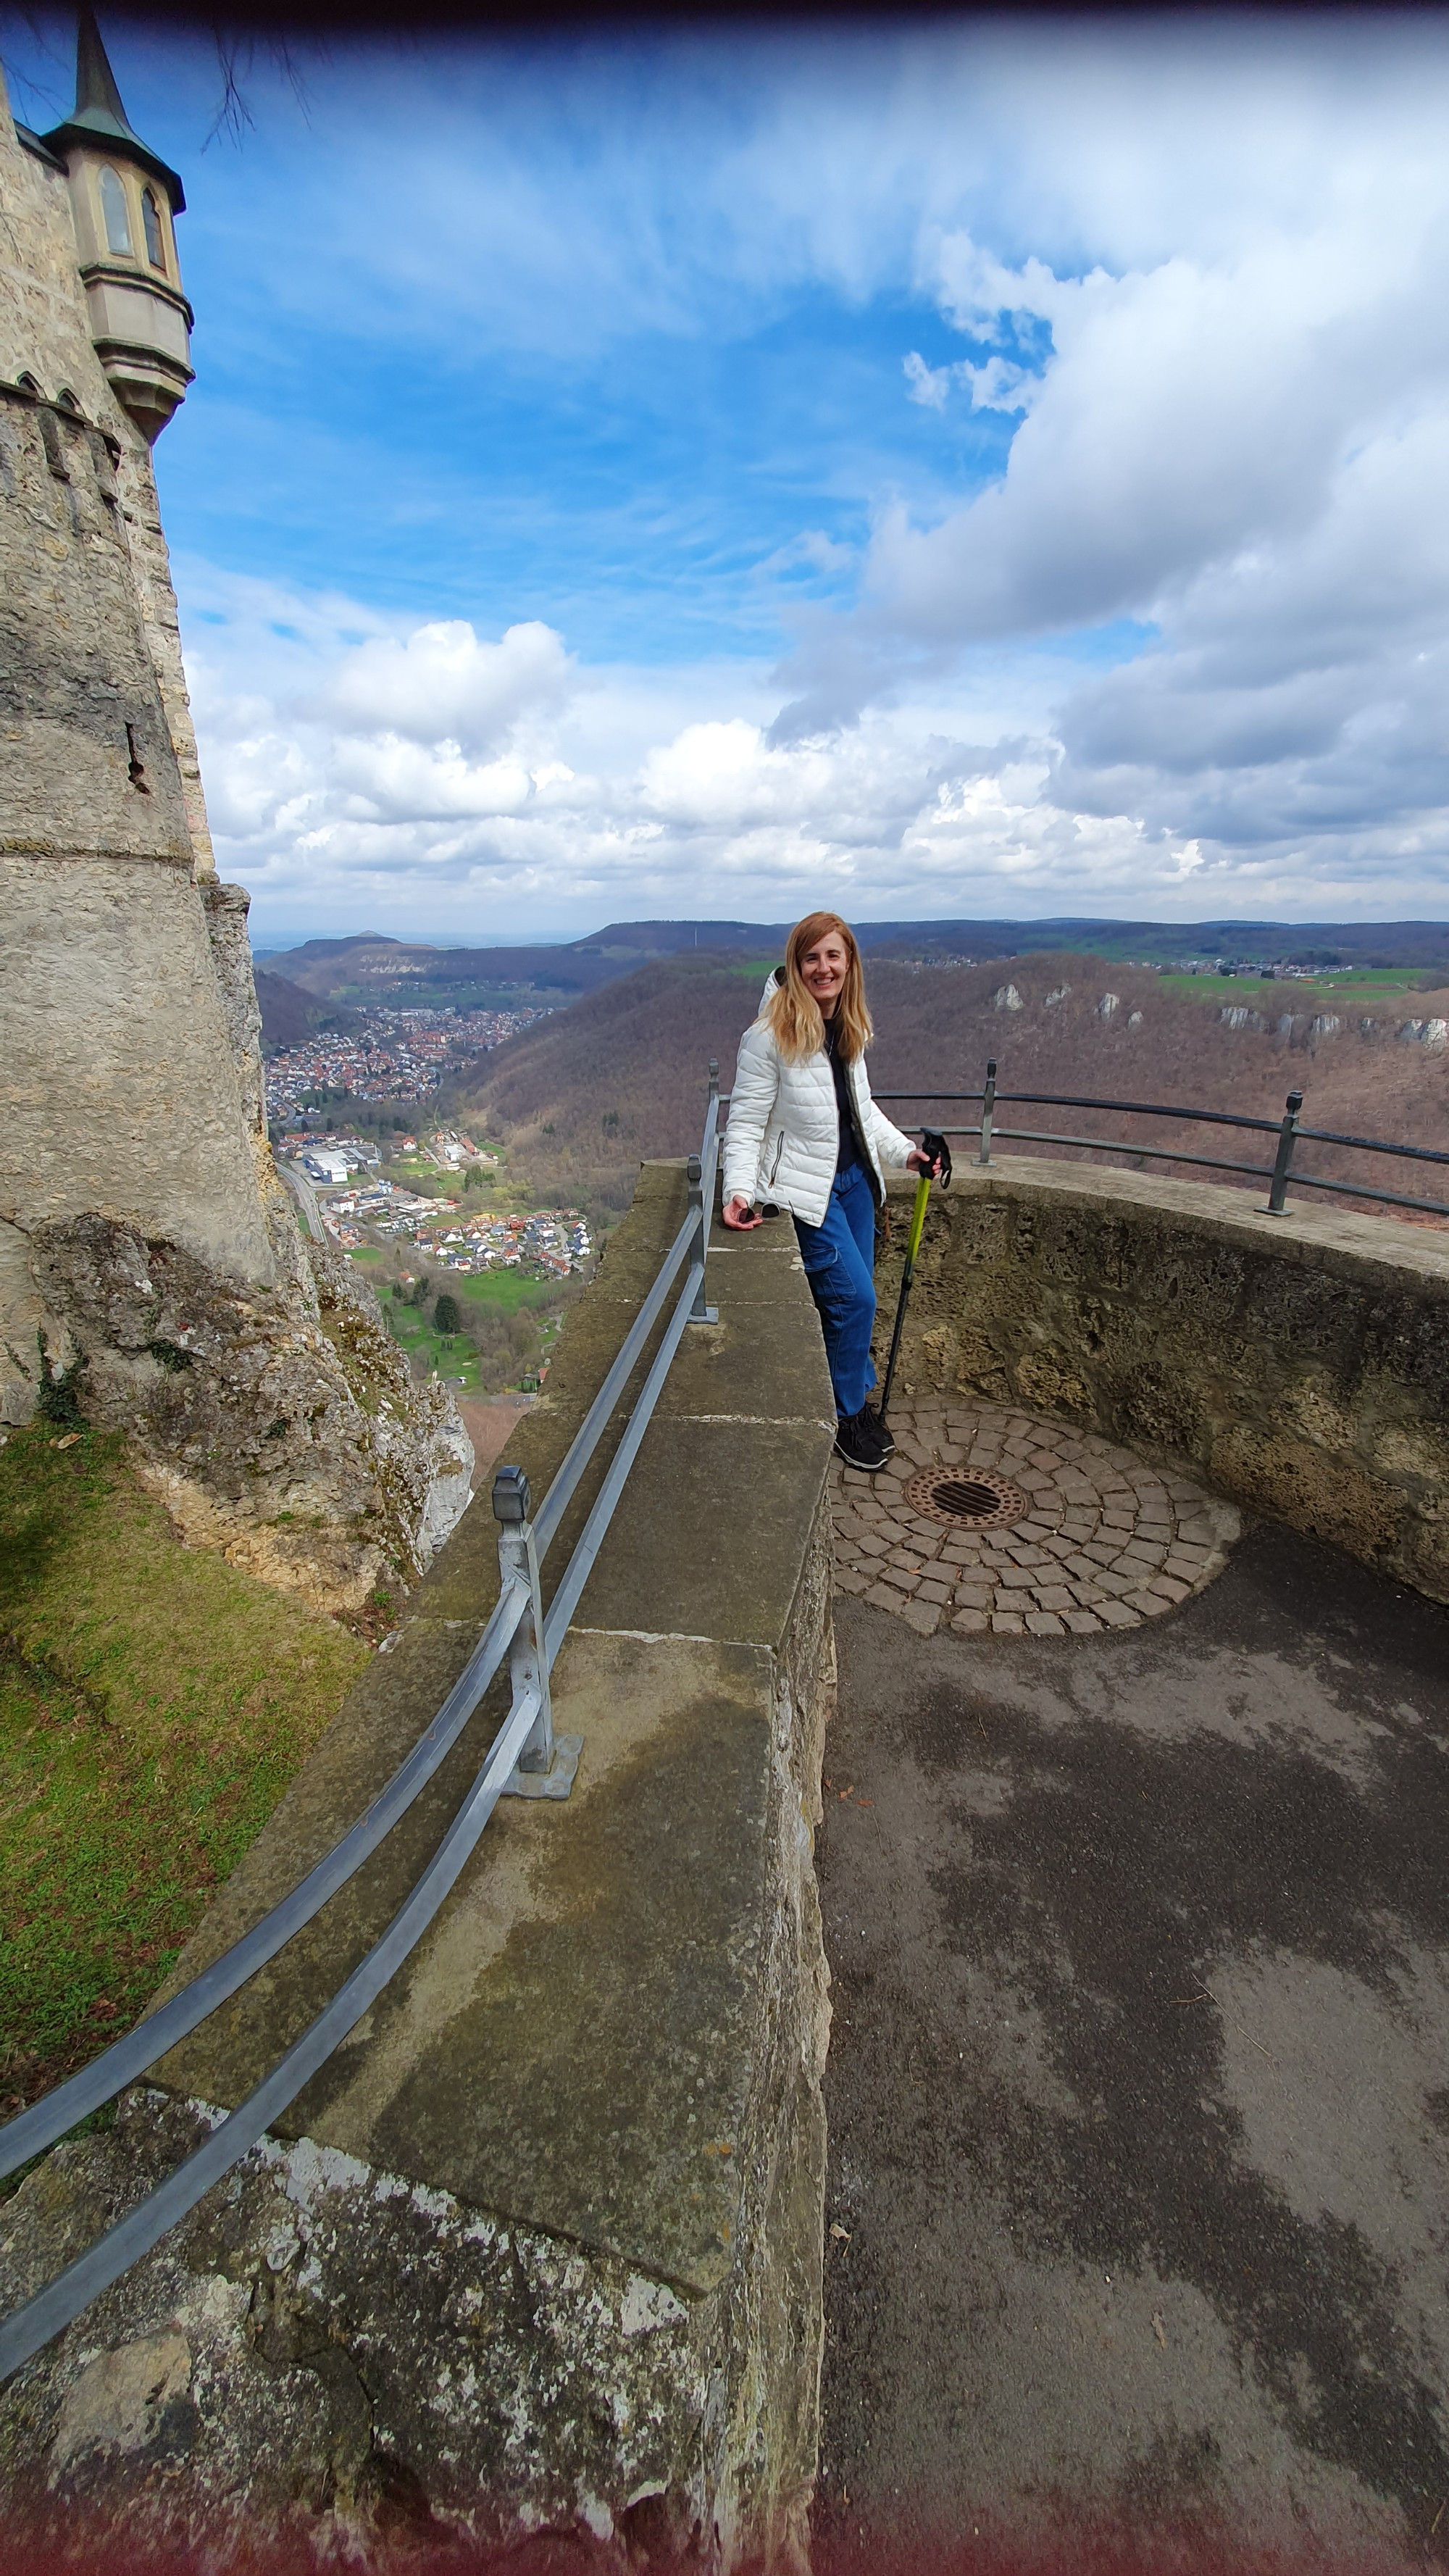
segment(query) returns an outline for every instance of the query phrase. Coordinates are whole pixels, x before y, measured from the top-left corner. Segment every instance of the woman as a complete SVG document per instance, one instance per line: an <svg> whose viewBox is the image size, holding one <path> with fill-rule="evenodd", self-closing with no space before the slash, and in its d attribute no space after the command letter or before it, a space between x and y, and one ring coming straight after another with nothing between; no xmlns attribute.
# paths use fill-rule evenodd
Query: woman
<svg viewBox="0 0 1449 2576"><path fill-rule="evenodd" d="M846 924L833 913L816 911L797 924L788 937L785 960L766 985L759 1016L741 1041L723 1151L723 1221L731 1230L748 1230L762 1221L751 1203L771 1203L792 1213L807 1275L820 1315L837 1410L836 1455L870 1474L882 1468L894 1445L865 1400L876 1379L869 1349L875 1313L873 1266L876 1211L885 1198L882 1165L934 1173L937 1165L882 1115L871 1099L863 1053L872 1033L857 942Z"/></svg>

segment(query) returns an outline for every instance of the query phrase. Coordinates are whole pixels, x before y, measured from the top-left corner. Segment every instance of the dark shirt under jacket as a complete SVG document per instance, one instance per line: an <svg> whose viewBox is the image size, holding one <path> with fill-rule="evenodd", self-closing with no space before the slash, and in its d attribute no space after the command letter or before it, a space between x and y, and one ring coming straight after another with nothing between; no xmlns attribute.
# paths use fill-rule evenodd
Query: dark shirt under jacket
<svg viewBox="0 0 1449 2576"><path fill-rule="evenodd" d="M849 1066L839 1053L839 1029L837 1019L833 1016L824 1021L825 1046L830 1061L837 1101L838 1133L837 1175L863 1162L856 1131L856 1116Z"/></svg>

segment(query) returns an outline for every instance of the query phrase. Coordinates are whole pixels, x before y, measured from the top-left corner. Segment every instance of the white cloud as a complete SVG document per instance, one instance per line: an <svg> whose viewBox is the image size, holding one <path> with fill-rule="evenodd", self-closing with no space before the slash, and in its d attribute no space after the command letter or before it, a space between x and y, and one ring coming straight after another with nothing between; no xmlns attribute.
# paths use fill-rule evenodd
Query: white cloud
<svg viewBox="0 0 1449 2576"><path fill-rule="evenodd" d="M433 740L402 737L388 690L367 698L355 675L412 669L409 634L350 643L367 612L265 596L266 615L204 630L188 661L221 868L253 889L259 937L351 926L464 940L575 934L612 916L723 913L777 919L824 897L857 915L1303 914L1305 841L1316 851L1312 910L1357 915L1418 910L1410 891L1440 862L1419 818L1436 770L1442 663L1434 654L1404 659L1397 705L1376 730L1353 669L1325 668L1318 693L1303 680L1245 687L1232 680L1231 632L1248 609L1206 584L1193 601L1193 640L1090 678L1042 655L993 655L899 708L868 710L853 728L782 742L771 731L776 699L764 670L736 663L679 670L575 669L560 639L530 645L531 690L512 663L511 717L496 716L492 757L471 760L442 722L458 718L456 699L439 708ZM289 647L291 688L269 704L253 683L272 655L279 621L307 640ZM449 643L450 668L497 672L505 644L475 637ZM1368 547L1386 460L1359 459ZM1298 571L1304 616L1311 618L1325 572L1305 555ZM346 699L350 729L341 734L317 712Z"/></svg>
<svg viewBox="0 0 1449 2576"><path fill-rule="evenodd" d="M538 620L509 627L497 644L480 640L467 620L423 624L405 637L375 637L350 652L332 676L321 707L345 731L378 729L413 742L434 744L448 738L465 751L482 751L502 740L520 715L564 702L575 681L561 637Z"/></svg>
<svg viewBox="0 0 1449 2576"><path fill-rule="evenodd" d="M903 364L911 400L924 407L943 411L948 398L955 371L953 367L930 368L917 350L906 354Z"/></svg>
<svg viewBox="0 0 1449 2576"><path fill-rule="evenodd" d="M966 388L973 409L1025 413L1035 399L1041 380L1033 371L997 353L981 364L964 361L933 369L914 350L903 361L911 401L931 409L944 410L953 384Z"/></svg>
<svg viewBox="0 0 1449 2576"><path fill-rule="evenodd" d="M368 616L344 602L317 604L197 579L222 623L196 629L188 664L220 865L253 888L258 936L340 922L468 939L577 931L619 912L742 912L775 918L825 893L862 914L1051 909L1092 882L1132 887L1147 874L1177 883L1182 854L1149 844L1139 826L1043 804L1057 752L1035 727L1052 680L1035 668L958 689L945 704L870 715L848 733L780 745L769 734L774 702L764 672L739 664L682 671L576 671L557 636L518 643L426 628L348 643ZM491 758L469 759L453 732L476 674L486 673ZM440 686L432 720L413 680L439 656L458 686ZM269 704L254 683L275 655L282 625L288 687Z"/></svg>
<svg viewBox="0 0 1449 2576"><path fill-rule="evenodd" d="M1449 543L1443 501L1449 457L1449 162L1425 156L1421 100L1405 88L1329 134L1317 185L1288 192L1258 221L1240 181L1234 225L1204 223L1204 197L1184 190L1176 245L1159 207L1160 255L1111 264L1001 258L970 229L940 228L921 255L943 318L992 353L931 368L915 353L905 361L910 398L944 413L957 385L981 408L1024 404L1003 473L930 520L896 499L880 510L857 610L814 622L786 679L798 689L806 721L845 717L914 670L945 670L963 652L1132 622L1140 633L1131 655L1068 691L1058 709L1050 798L1201 851L1203 867L1293 885L1292 908L1376 905L1398 888L1414 910L1439 910L1449 883L1449 753L1441 718L1449 636ZM1131 151L1145 200L1162 177L1161 150ZM1077 188L1082 226L1096 211Z"/></svg>
<svg viewBox="0 0 1449 2576"><path fill-rule="evenodd" d="M1449 640L1449 80L1438 23L1384 18L1211 29L1200 23L1026 34L994 24L890 44L842 33L828 59L790 39L743 40L726 55L681 42L600 73L583 54L551 61L542 116L525 56L474 61L440 100L435 65L401 75L393 185L410 223L359 227L354 209L375 141L356 64L328 89L303 220L338 234L327 278L347 276L363 333L436 340L451 367L461 331L533 353L757 327L800 287L846 304L911 291L935 304L934 363L894 342L885 362L911 433L940 457L912 483L876 458L858 605L841 616L805 605L813 577L842 582L858 558L818 527L748 557L761 578L803 592L788 670L723 657L663 669L582 667L552 625L389 620L369 605L233 590L227 631L188 624L212 808L232 866L294 917L406 922L426 899L433 930L580 928L603 909L781 913L827 887L862 911L1441 912L1449 882L1449 753L1441 721ZM961 466L967 414L996 416L1000 470ZM801 518L822 515L831 473L817 455L801 464Z"/></svg>

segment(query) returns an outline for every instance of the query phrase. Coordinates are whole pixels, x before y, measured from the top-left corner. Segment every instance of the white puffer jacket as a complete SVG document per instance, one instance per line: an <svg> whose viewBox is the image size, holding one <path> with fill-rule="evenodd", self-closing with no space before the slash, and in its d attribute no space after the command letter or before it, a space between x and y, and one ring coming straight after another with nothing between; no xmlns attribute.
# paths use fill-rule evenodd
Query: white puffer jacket
<svg viewBox="0 0 1449 2576"><path fill-rule="evenodd" d="M784 1062L767 1019L758 1018L741 1039L723 1146L723 1199L737 1196L786 1209L813 1227L823 1223L838 1162L839 1120L831 1061L823 1047L796 1065ZM856 1101L860 1132L870 1155L878 1196L883 1194L882 1165L903 1169L915 1146L873 1104L863 1056L847 1069ZM765 986L765 1002L777 983L773 974Z"/></svg>

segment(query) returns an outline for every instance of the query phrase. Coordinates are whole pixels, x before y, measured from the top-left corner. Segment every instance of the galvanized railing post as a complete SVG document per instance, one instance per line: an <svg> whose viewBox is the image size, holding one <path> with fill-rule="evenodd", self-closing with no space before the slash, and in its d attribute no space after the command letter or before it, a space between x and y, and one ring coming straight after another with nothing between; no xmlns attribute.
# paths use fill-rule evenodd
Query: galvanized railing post
<svg viewBox="0 0 1449 2576"><path fill-rule="evenodd" d="M1285 1212L1286 1193L1291 1173L1298 1123L1303 1096L1299 1090L1292 1090L1287 1097L1285 1113L1280 1127L1274 1168L1271 1176L1269 1201L1264 1212L1277 1214Z"/></svg>
<svg viewBox="0 0 1449 2576"><path fill-rule="evenodd" d="M698 1264L699 1274L689 1315L690 1323L714 1323L718 1321L718 1308L708 1305L706 1295L706 1260L708 1240L702 1176L701 1157L691 1154L687 1162L688 1204L695 1228L690 1261Z"/></svg>
<svg viewBox="0 0 1449 2576"><path fill-rule="evenodd" d="M981 1109L980 1139L977 1163L981 1166L989 1166L991 1157L992 1128L996 1093L997 1064L995 1059L988 1061L985 1087Z"/></svg>
<svg viewBox="0 0 1449 2576"><path fill-rule="evenodd" d="M526 1693L537 1696L538 1710L504 1794L566 1798L575 1776L582 1738L554 1735L538 1553L532 1518L531 1492L525 1472L518 1466L505 1464L496 1471L491 1491L492 1508L499 1525L498 1543L501 1579L522 1578L529 1587L529 1607L519 1619L510 1654L512 1704L515 1710Z"/></svg>

